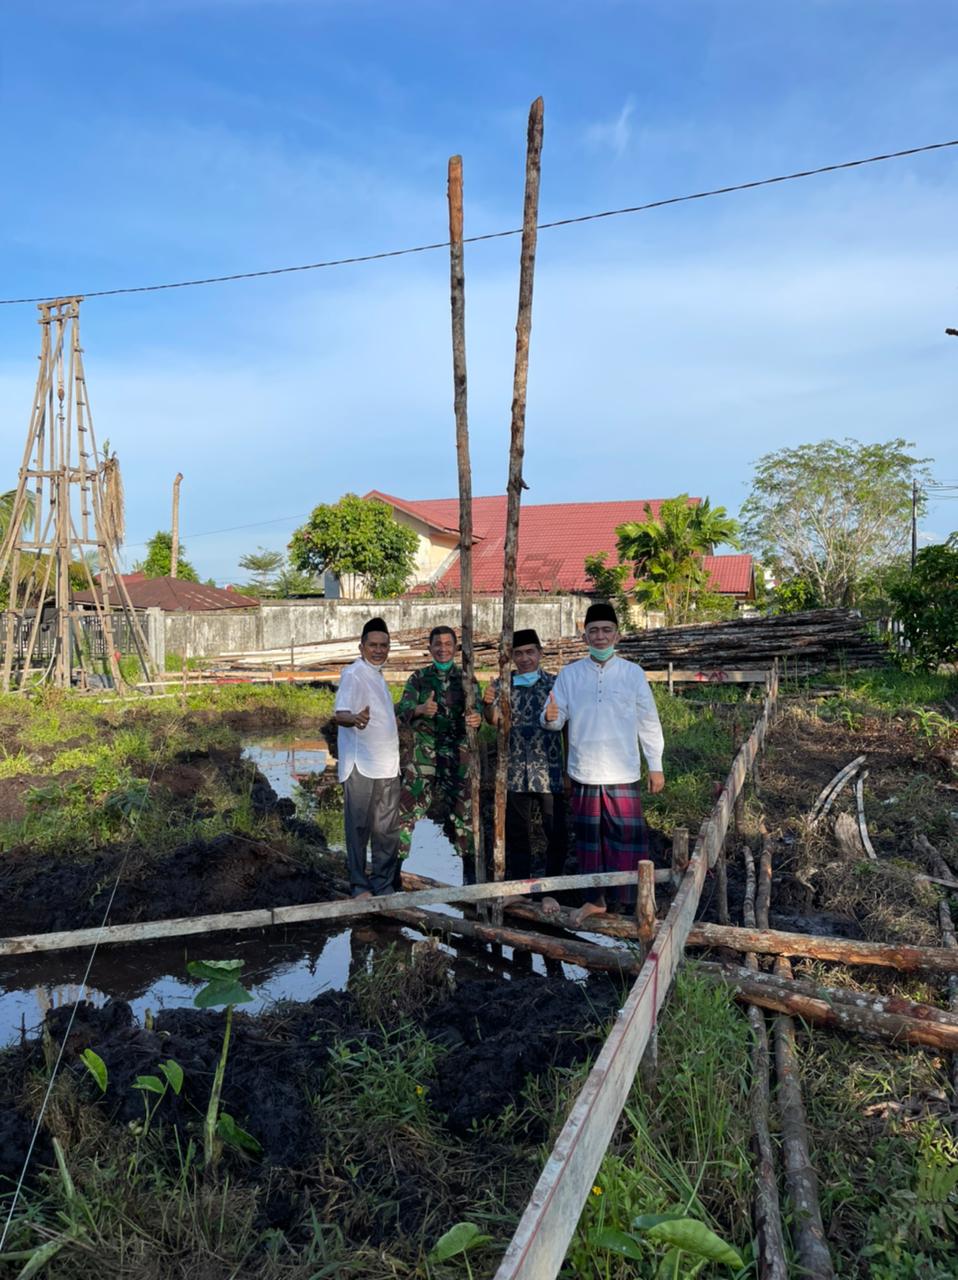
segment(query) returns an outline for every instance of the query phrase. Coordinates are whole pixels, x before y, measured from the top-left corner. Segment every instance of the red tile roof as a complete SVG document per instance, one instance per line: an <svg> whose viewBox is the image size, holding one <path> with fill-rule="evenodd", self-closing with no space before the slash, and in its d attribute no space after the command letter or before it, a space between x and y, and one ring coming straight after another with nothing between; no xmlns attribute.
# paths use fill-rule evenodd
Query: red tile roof
<svg viewBox="0 0 958 1280"><path fill-rule="evenodd" d="M707 555L703 559L705 568L711 575L710 587L713 591L725 594L750 595L752 591L754 569L752 556L748 554Z"/></svg>
<svg viewBox="0 0 958 1280"><path fill-rule="evenodd" d="M518 575L521 592L586 591L591 586L583 568L586 556L606 551L608 564L616 563L616 529L625 522L645 522L646 499L631 501L522 505L520 517ZM474 551L473 556L474 589L477 593L498 594L502 589L506 496L473 498ZM374 489L364 496L377 499L445 534L458 534L459 504L456 498L409 501ZM752 558L749 554L705 557L715 591L746 596L751 591ZM458 557L435 585L448 592L458 591L461 583ZM647 501L655 517L662 499Z"/></svg>
<svg viewBox="0 0 958 1280"><path fill-rule="evenodd" d="M523 505L520 513L518 574L520 590L527 592L586 591L590 585L583 568L586 556L606 550L610 564L616 561L616 528L626 522L644 522L646 500L632 501ZM476 540L473 555L474 591L495 594L502 590L506 503L506 496L474 498L473 519ZM443 532L458 532L458 499L407 501L375 490L364 496L377 498ZM443 575L439 585L445 590L459 590L460 581L458 558ZM661 499L649 500L653 515L657 515Z"/></svg>
<svg viewBox="0 0 958 1280"><path fill-rule="evenodd" d="M235 608L259 608L260 600L242 594L170 577L147 578L140 574L123 575L123 580L134 608L158 607L167 612L204 612ZM73 598L79 602L92 603L91 592L75 592Z"/></svg>

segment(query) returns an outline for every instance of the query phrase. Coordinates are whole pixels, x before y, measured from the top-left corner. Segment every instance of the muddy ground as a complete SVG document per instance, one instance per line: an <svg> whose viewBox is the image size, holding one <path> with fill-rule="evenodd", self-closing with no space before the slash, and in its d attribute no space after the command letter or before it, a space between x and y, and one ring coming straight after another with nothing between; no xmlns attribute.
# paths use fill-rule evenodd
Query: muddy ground
<svg viewBox="0 0 958 1280"><path fill-rule="evenodd" d="M531 975L508 983L472 980L443 997L441 972L434 992L411 1017L439 1050L433 1077L423 1082L430 1104L451 1132L482 1147L482 1123L519 1103L528 1082L555 1066L568 1067L595 1053L602 1041L601 1025L621 1002L622 992L611 980L596 977L583 985ZM296 1235L306 1202L322 1213L323 1190L314 1177L328 1138L322 1098L331 1055L384 1046L390 1030L381 1023L369 1023L351 993L330 991L309 1002L255 1018L236 1013L222 1106L263 1145L259 1160L231 1157L233 1177L270 1185L259 1207L264 1224ZM79 1119L78 1102L96 1109L105 1127L99 1139L108 1150L111 1130L118 1136L143 1117L143 1097L133 1086L137 1076L154 1072L159 1061L173 1058L183 1069L185 1081L181 1097L165 1096L153 1122L172 1151L172 1130L195 1140L223 1039L224 1015L219 1011L163 1010L149 1029L136 1023L126 1003L112 1001L102 1008L81 1004L66 1043L58 1105L30 1165L33 1173L52 1162L51 1129L73 1139L92 1122ZM44 1039L59 1043L67 1028L69 1009L50 1012L42 1037L0 1054L0 1190L20 1173L29 1140L37 1094L31 1080L44 1072ZM393 1215L389 1229L414 1238L436 1194L426 1173L411 1166L397 1173L384 1146L376 1166L374 1150L364 1152L363 1175L372 1186L382 1181L401 1188L402 1202L398 1223ZM79 1057L87 1047L101 1055L109 1074L108 1092L102 1097ZM386 1224L372 1220L359 1228L359 1240L384 1238ZM525 1137L533 1145L544 1136L534 1121L526 1121Z"/></svg>

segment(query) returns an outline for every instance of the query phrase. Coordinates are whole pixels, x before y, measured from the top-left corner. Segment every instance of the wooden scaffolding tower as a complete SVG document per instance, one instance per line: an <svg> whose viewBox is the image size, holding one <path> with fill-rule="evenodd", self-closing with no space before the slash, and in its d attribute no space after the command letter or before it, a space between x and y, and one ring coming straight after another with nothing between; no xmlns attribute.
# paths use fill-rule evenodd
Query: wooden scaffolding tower
<svg viewBox="0 0 958 1280"><path fill-rule="evenodd" d="M3 654L0 681L3 691L48 682L60 688L121 685L117 640L120 628L147 681L156 676L147 643L117 566L116 556L124 535L122 491L116 457L98 451L87 393L79 328L80 296L40 303L41 350L40 364L23 459L0 554L0 583L8 583L8 600L2 631ZM71 575L81 580L90 600L82 610L74 597Z"/></svg>

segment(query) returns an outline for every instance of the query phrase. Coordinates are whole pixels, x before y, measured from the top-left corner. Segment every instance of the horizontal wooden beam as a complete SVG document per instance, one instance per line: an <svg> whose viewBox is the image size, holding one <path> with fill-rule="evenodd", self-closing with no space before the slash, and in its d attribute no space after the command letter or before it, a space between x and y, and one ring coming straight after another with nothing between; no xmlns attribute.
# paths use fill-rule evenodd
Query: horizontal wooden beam
<svg viewBox="0 0 958 1280"><path fill-rule="evenodd" d="M402 908L477 901L545 892L557 892L635 884L636 877L634 872L609 872L436 888L380 896L239 911L19 936L0 939L0 956L70 949L82 946L137 942L145 940L309 922L330 922L390 912ZM665 881L669 878L668 870L655 873Z"/></svg>

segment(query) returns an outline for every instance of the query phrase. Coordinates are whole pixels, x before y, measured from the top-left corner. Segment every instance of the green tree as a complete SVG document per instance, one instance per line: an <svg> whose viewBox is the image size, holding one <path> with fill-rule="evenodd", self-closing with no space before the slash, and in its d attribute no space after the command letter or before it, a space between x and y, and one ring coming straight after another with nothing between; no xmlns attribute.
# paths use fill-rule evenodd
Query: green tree
<svg viewBox="0 0 958 1280"><path fill-rule="evenodd" d="M886 587L895 607L895 615L902 623L904 637L909 646L908 657L912 664L922 669L935 670L939 664L958 662L958 532L945 543L926 547L917 553L913 570L901 569Z"/></svg>
<svg viewBox="0 0 958 1280"><path fill-rule="evenodd" d="M13 512L17 489L0 494L0 543L4 539L8 531ZM28 532L33 528L35 509L35 494L27 489L25 496L25 503L22 528Z"/></svg>
<svg viewBox="0 0 958 1280"><path fill-rule="evenodd" d="M686 493L660 503L658 516L654 515L650 504L645 505L646 521L623 524L616 530L619 560L634 563L635 597L645 608L664 612L667 625L678 625L691 620L728 612L725 600L710 590L703 559L718 544L739 545L737 521L721 506L712 508L708 498L694 505Z"/></svg>
<svg viewBox="0 0 958 1280"><path fill-rule="evenodd" d="M146 558L134 566L134 570L142 572L148 578L169 576L172 562L172 533L168 531L159 531L148 541ZM185 557L186 548L181 541L179 550L177 578L194 583L199 581L197 572Z"/></svg>
<svg viewBox="0 0 958 1280"><path fill-rule="evenodd" d="M391 507L377 500L366 500L347 493L335 504L317 506L306 524L294 532L290 545L290 561L295 568L316 573L331 572L341 581L344 596L354 597L364 592L378 599L402 594L414 570L418 538L412 529L396 522Z"/></svg>
<svg viewBox="0 0 958 1280"><path fill-rule="evenodd" d="M260 546L256 552L246 554L239 559L239 566L252 574L252 580L243 586L243 590L247 595L264 596L276 594L277 576L286 561L282 551L270 551Z"/></svg>
<svg viewBox="0 0 958 1280"><path fill-rule="evenodd" d="M752 490L741 511L746 542L772 567L779 580L802 579L810 589L810 597L825 606L856 605L865 576L892 563L903 553L909 540L913 480L925 475L924 460L911 455L912 444L898 437L883 444L862 444L852 439L823 441L768 453L756 462Z"/></svg>

